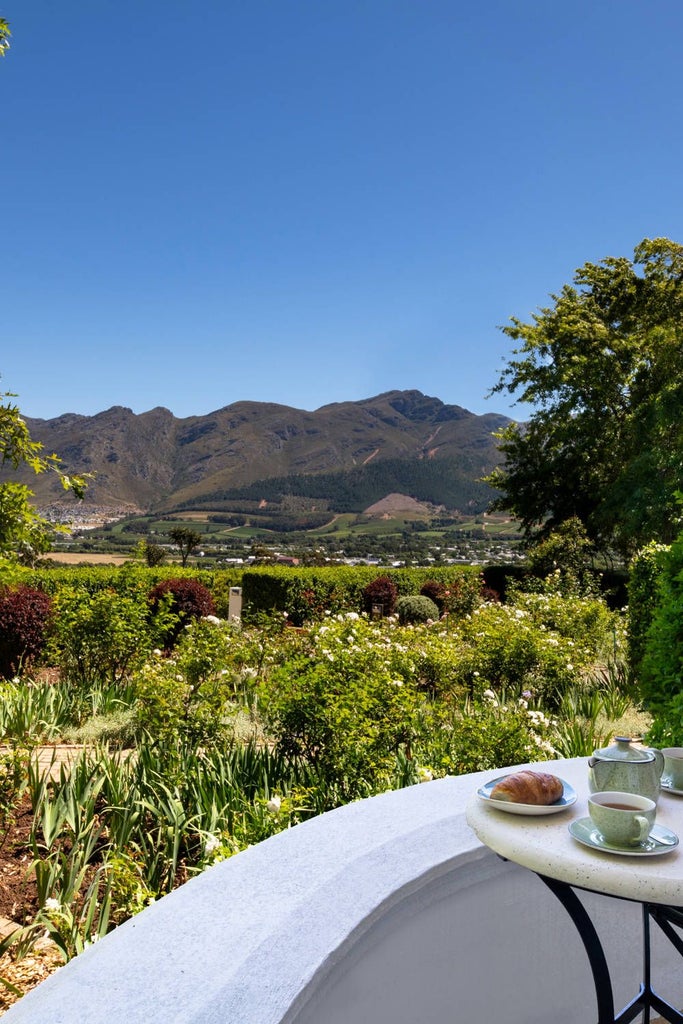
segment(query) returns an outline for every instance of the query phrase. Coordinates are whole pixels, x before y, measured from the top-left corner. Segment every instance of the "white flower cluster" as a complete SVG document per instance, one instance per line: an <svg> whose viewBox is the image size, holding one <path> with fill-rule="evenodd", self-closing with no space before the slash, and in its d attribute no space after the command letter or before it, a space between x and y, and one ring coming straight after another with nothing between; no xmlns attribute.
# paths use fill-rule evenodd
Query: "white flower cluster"
<svg viewBox="0 0 683 1024"><path fill-rule="evenodd" d="M223 620L214 615L207 615L202 617L203 621L207 622L214 625L221 625Z"/></svg>
<svg viewBox="0 0 683 1024"><path fill-rule="evenodd" d="M221 841L216 835L210 834L207 837L204 843L204 854L205 858L210 857L215 851L219 849L221 845Z"/></svg>

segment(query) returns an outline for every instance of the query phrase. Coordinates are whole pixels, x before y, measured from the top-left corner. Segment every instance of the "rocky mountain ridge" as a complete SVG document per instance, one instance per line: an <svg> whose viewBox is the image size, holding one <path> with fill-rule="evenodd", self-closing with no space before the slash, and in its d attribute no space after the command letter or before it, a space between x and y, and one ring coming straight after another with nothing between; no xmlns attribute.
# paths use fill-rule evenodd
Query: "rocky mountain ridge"
<svg viewBox="0 0 683 1024"><path fill-rule="evenodd" d="M223 505L241 494L258 492L260 481L275 481L290 494L306 491L314 477L319 491L326 479L376 480L370 489L378 501L385 494L397 490L420 500L441 501L440 495L425 493L439 477L456 474L476 491L484 485L475 483L500 460L493 435L510 420L497 414L480 416L415 390L387 392L362 401L333 403L311 412L277 404L239 401L203 416L177 418L167 409L159 407L138 415L118 405L91 417L70 413L48 420L25 418L33 438L58 454L67 473L94 473L85 502L101 506L130 505L146 510ZM65 499L53 473L36 477L27 472L21 479L35 492L37 504L44 505ZM1 477L11 476L6 468Z"/></svg>

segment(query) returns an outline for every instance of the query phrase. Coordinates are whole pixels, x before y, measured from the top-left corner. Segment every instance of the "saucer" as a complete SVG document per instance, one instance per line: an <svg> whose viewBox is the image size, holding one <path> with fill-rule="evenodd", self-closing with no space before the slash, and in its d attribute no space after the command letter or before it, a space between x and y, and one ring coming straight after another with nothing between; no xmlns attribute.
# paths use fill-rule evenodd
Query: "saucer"
<svg viewBox="0 0 683 1024"><path fill-rule="evenodd" d="M480 787L477 791L477 795L490 806L505 812L520 815L532 815L536 816L553 814L563 811L576 802L577 794L571 785L560 778L563 785L563 795L551 805L534 805L510 802L491 798L490 793L494 786L507 776L499 776Z"/></svg>
<svg viewBox="0 0 683 1024"><path fill-rule="evenodd" d="M661 789L667 792L678 795L683 795L683 789L676 788L672 785L669 777L663 776L661 780Z"/></svg>
<svg viewBox="0 0 683 1024"><path fill-rule="evenodd" d="M568 827L571 834L578 842L590 848L604 852L624 856L656 856L672 852L679 842L678 836L670 830L655 823L648 838L637 844L630 846L611 843L606 840L598 830L589 816L571 822Z"/></svg>

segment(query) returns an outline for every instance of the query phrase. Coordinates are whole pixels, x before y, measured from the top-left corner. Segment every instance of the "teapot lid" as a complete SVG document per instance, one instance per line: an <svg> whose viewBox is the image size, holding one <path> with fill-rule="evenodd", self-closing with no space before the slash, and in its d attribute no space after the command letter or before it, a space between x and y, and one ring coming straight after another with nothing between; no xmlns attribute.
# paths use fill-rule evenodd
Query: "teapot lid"
<svg viewBox="0 0 683 1024"><path fill-rule="evenodd" d="M607 760L634 763L648 763L656 760L656 756L651 750L641 747L638 741L628 737L615 737L614 743L607 747L594 751L594 756L603 760Z"/></svg>

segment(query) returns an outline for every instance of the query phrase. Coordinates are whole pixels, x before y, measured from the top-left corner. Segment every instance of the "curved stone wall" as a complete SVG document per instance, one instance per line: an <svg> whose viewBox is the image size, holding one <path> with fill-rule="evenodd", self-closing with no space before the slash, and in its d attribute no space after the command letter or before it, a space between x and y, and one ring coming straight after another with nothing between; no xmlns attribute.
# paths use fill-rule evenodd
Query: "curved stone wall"
<svg viewBox="0 0 683 1024"><path fill-rule="evenodd" d="M466 824L464 809L474 789L494 773L488 772L433 782L348 805L286 831L205 872L114 931L26 996L6 1013L7 1024L150 1024L370 1024L483 1024L502 1019L508 1024L580 1024L596 1016L592 984L583 949L561 906L532 873L501 861L480 844ZM614 967L618 1000L629 998L640 970L638 942L639 911L637 906L589 896L602 930L613 935L605 947ZM663 957L664 969L673 976L676 964Z"/></svg>

